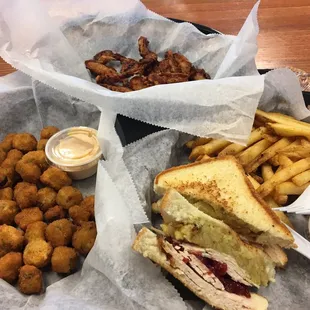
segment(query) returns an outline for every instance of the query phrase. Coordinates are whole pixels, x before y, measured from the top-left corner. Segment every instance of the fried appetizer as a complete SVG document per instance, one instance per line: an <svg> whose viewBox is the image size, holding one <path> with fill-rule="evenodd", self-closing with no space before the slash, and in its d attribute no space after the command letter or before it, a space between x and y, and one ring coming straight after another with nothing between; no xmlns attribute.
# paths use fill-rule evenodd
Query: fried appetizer
<svg viewBox="0 0 310 310"><path fill-rule="evenodd" d="M54 126L46 126L48 127L44 127L41 131L40 136L41 139L48 139L53 136L53 135L59 131L59 128L58 128Z"/></svg>
<svg viewBox="0 0 310 310"><path fill-rule="evenodd" d="M91 218L91 213L86 209L80 206L77 205L73 206L69 209L69 215L75 225L81 225L83 221L84 222L88 222Z"/></svg>
<svg viewBox="0 0 310 310"><path fill-rule="evenodd" d="M66 209L68 209L73 206L75 205L79 205L82 202L83 198L82 194L77 188L70 186L65 186L61 188L58 193L56 199L57 204L61 206Z"/></svg>
<svg viewBox="0 0 310 310"><path fill-rule="evenodd" d="M14 133L9 133L11 134L6 135L4 139L0 143L0 148L4 150L6 152L10 151L12 148L12 141L15 135Z"/></svg>
<svg viewBox="0 0 310 310"><path fill-rule="evenodd" d="M44 214L44 218L46 222L51 222L55 221L59 219L65 218L66 214L66 211L60 206L57 205L47 210Z"/></svg>
<svg viewBox="0 0 310 310"><path fill-rule="evenodd" d="M70 178L67 173L58 168L54 167L50 167L41 175L40 180L45 185L49 186L58 191L59 190L64 186L68 186L72 184L72 180Z"/></svg>
<svg viewBox="0 0 310 310"><path fill-rule="evenodd" d="M14 191L14 197L16 202L18 206L22 209L33 207L37 204L37 193L38 193L36 185L26 182L20 182L15 186Z"/></svg>
<svg viewBox="0 0 310 310"><path fill-rule="evenodd" d="M83 225L79 227L78 227L76 232L74 234L72 240L72 244L73 246L81 255L86 256L92 248L94 244L96 237L97 233L96 226L95 222L85 222L81 224Z"/></svg>
<svg viewBox="0 0 310 310"><path fill-rule="evenodd" d="M40 150L36 150L38 151L33 151L29 152L22 157L21 161L25 163L33 163L37 165L43 171L47 169L48 168L48 164L46 160L46 156L44 151Z"/></svg>
<svg viewBox="0 0 310 310"><path fill-rule="evenodd" d="M95 199L94 195L92 195L87 197L81 202L80 206L90 212L91 216L91 219L94 219L94 197Z"/></svg>
<svg viewBox="0 0 310 310"><path fill-rule="evenodd" d="M7 254L0 258L0 278L6 281L11 284L12 284L17 280L19 272L19 270L23 263L22 256L22 254L17 252L11 252Z"/></svg>
<svg viewBox="0 0 310 310"><path fill-rule="evenodd" d="M23 232L17 229L12 226L7 225L3 224L5 225L0 225L0 257L1 257L10 252L17 252L22 250L24 242L24 236Z"/></svg>
<svg viewBox="0 0 310 310"><path fill-rule="evenodd" d="M17 213L20 211L15 201L9 200L0 200L0 224L4 224L11 225L14 223L14 219Z"/></svg>
<svg viewBox="0 0 310 310"><path fill-rule="evenodd" d="M37 203L40 208L43 212L47 211L48 209L54 207L56 204L56 200L57 192L53 189L49 187L45 187L45 188L40 189L37 194Z"/></svg>
<svg viewBox="0 0 310 310"><path fill-rule="evenodd" d="M25 182L36 183L39 181L41 174L41 170L38 165L37 165L33 163L26 163L21 160L22 161L18 161L16 165L16 171L21 177Z"/></svg>
<svg viewBox="0 0 310 310"><path fill-rule="evenodd" d="M14 148L23 152L27 152L35 150L37 145L37 141L35 137L31 134L27 133L17 133L19 134L15 134L13 138L12 143L13 148Z"/></svg>
<svg viewBox="0 0 310 310"><path fill-rule="evenodd" d="M12 200L13 198L13 192L12 188L8 187L7 188L1 189L0 190L0 200Z"/></svg>
<svg viewBox="0 0 310 310"><path fill-rule="evenodd" d="M37 150L43 150L44 152L45 148L45 147L47 143L48 139L40 139L37 144Z"/></svg>
<svg viewBox="0 0 310 310"><path fill-rule="evenodd" d="M14 170L12 170L8 168L4 168L0 167L0 188L5 188L12 185L13 182Z"/></svg>
<svg viewBox="0 0 310 310"><path fill-rule="evenodd" d="M26 243L29 243L35 240L45 240L45 232L47 225L47 224L41 221L36 221L38 222L34 222L28 225L25 234L25 239Z"/></svg>
<svg viewBox="0 0 310 310"><path fill-rule="evenodd" d="M28 294L28 295L33 294L40 294L43 290L43 280L42 273L39 269L34 266L29 265L25 265L23 266L22 266L19 272L18 286L21 293Z"/></svg>
<svg viewBox="0 0 310 310"><path fill-rule="evenodd" d="M9 170L10 172L10 176L12 179L15 173L15 167L18 161L23 157L23 153L21 151L14 149L13 149L8 152L6 159L2 162L1 167Z"/></svg>
<svg viewBox="0 0 310 310"><path fill-rule="evenodd" d="M53 250L53 248L50 243L43 240L38 239L28 243L24 250L23 256L23 260L26 266L27 265L32 265L38 268L41 268L49 264Z"/></svg>
<svg viewBox="0 0 310 310"><path fill-rule="evenodd" d="M51 223L47 226L45 234L46 238L47 241L51 242L52 246L54 247L61 246L65 246L71 243L74 228L72 223L67 219L61 219L55 221Z"/></svg>
<svg viewBox="0 0 310 310"><path fill-rule="evenodd" d="M6 153L3 149L0 148L0 164L2 164L2 163L6 158L7 154Z"/></svg>
<svg viewBox="0 0 310 310"><path fill-rule="evenodd" d="M78 259L78 255L75 249L69 247L63 246L59 246L54 249L51 260L52 269L54 272L67 274L71 273L77 269Z"/></svg>
<svg viewBox="0 0 310 310"><path fill-rule="evenodd" d="M34 208L28 208L24 209L15 216L15 222L21 229L25 231L26 230L28 225L35 222L44 220L43 219L43 214L41 210L37 207L32 207Z"/></svg>

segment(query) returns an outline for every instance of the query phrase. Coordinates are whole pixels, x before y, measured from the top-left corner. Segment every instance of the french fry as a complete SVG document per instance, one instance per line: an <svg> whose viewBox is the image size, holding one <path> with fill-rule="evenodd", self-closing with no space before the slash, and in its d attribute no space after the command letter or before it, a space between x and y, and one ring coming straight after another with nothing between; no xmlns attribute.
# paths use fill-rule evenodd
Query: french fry
<svg viewBox="0 0 310 310"><path fill-rule="evenodd" d="M302 146L309 147L310 147L310 141L309 141L306 139L301 139L300 141Z"/></svg>
<svg viewBox="0 0 310 310"><path fill-rule="evenodd" d="M256 174L254 173L252 173L250 174L252 178L256 180L259 184L262 184L264 181L264 179Z"/></svg>
<svg viewBox="0 0 310 310"><path fill-rule="evenodd" d="M195 139L187 142L186 145L186 147L191 148L191 149L197 146L203 145L209 142L210 140L211 142L211 138L205 138L199 137Z"/></svg>
<svg viewBox="0 0 310 310"><path fill-rule="evenodd" d="M285 167L287 167L293 164L293 161L286 156L281 154L278 155L278 161L279 159L280 166Z"/></svg>
<svg viewBox="0 0 310 310"><path fill-rule="evenodd" d="M254 188L256 190L258 187L259 189L260 183L257 182L251 175L247 175L247 177Z"/></svg>
<svg viewBox="0 0 310 310"><path fill-rule="evenodd" d="M273 144L268 148L259 156L247 165L245 166L245 170L248 174L254 171L261 165L267 161L275 155L276 155L277 151L287 146L293 142L292 139L288 138L283 138Z"/></svg>
<svg viewBox="0 0 310 310"><path fill-rule="evenodd" d="M241 145L234 143L230 144L219 153L219 156L234 155L235 155L246 149L248 147L252 145L258 141L263 139L263 135L267 132L267 128L265 127L260 127L253 130L250 135L246 146Z"/></svg>
<svg viewBox="0 0 310 310"><path fill-rule="evenodd" d="M244 166L252 161L258 156L273 143L269 141L264 139L256 143L242 152L243 153L238 154L237 157L241 165Z"/></svg>
<svg viewBox="0 0 310 310"><path fill-rule="evenodd" d="M302 139L298 138L296 140L287 146L280 150L279 149L279 153L281 150L281 152L294 150L295 148L296 147L301 145L301 140Z"/></svg>
<svg viewBox="0 0 310 310"><path fill-rule="evenodd" d="M304 191L310 184L310 182L307 183L301 186L298 186L293 183L294 182L288 181L286 182L284 182L276 186L276 192L280 194L281 195L301 195Z"/></svg>
<svg viewBox="0 0 310 310"><path fill-rule="evenodd" d="M195 160L196 162L201 160L204 155L199 155Z"/></svg>
<svg viewBox="0 0 310 310"><path fill-rule="evenodd" d="M204 145L198 146L192 149L192 151L189 157L190 160L194 160L195 159L200 155L211 155L221 150L230 144L232 143L224 140L222 140L212 139L212 140Z"/></svg>
<svg viewBox="0 0 310 310"><path fill-rule="evenodd" d="M299 186L303 186L305 184L310 182L310 170L307 170L299 174L292 178L292 182L296 185Z"/></svg>
<svg viewBox="0 0 310 310"><path fill-rule="evenodd" d="M286 204L288 199L288 195L286 194L281 194L276 191L275 190L272 196L274 200L278 205L282 205Z"/></svg>
<svg viewBox="0 0 310 310"><path fill-rule="evenodd" d="M265 139L269 141L274 143L278 141L279 139L279 137L277 136L272 135L268 134L264 134L263 137L263 139Z"/></svg>
<svg viewBox="0 0 310 310"><path fill-rule="evenodd" d="M310 169L310 157L304 159L302 159L292 164L291 166L284 168L280 171L274 174L270 179L265 182L258 188L258 192L262 197L266 197L268 195L274 190L276 186L290 179L306 170ZM283 193L281 192L277 191L279 192L277 193ZM293 184L295 183L290 182Z"/></svg>
<svg viewBox="0 0 310 310"><path fill-rule="evenodd" d="M307 138L309 141L310 137L310 127L294 126L286 124L271 123L267 123L266 126L271 129L278 135L282 136L283 137L288 137L303 136Z"/></svg>
<svg viewBox="0 0 310 310"><path fill-rule="evenodd" d="M203 155L201 159L199 160L206 160L211 158L211 157L207 155Z"/></svg>
<svg viewBox="0 0 310 310"><path fill-rule="evenodd" d="M265 164L262 165L262 176L265 182L271 178L274 174L272 167L270 164L265 163Z"/></svg>
<svg viewBox="0 0 310 310"><path fill-rule="evenodd" d="M276 154L276 155L268 160L268 164L269 162L272 166L276 167L280 165L279 160L278 154Z"/></svg>
<svg viewBox="0 0 310 310"><path fill-rule="evenodd" d="M310 155L310 148L309 146L305 146L299 145L301 146L295 146L295 147L288 150L279 150L278 153L281 154L282 154L290 158L297 158L297 159L309 157Z"/></svg>

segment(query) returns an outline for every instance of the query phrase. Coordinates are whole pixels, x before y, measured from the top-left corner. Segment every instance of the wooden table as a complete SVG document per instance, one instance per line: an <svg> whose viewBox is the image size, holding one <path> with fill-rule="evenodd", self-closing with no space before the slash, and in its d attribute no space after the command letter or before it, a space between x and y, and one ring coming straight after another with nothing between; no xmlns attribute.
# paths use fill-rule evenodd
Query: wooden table
<svg viewBox="0 0 310 310"><path fill-rule="evenodd" d="M260 32L258 40L259 50L257 57L257 65L259 69L292 66L310 72L310 0L262 0L259 10L259 16ZM145 5L151 10L164 16L180 19L203 24L228 34L237 34L254 4L257 0L147 0L142 0ZM14 69L0 59L0 76L9 73Z"/></svg>

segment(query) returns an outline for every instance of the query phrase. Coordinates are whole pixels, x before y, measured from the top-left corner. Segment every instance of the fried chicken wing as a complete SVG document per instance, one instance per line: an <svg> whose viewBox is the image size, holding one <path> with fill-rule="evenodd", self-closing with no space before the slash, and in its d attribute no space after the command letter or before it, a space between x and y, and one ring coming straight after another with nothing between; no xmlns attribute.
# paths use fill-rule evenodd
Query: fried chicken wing
<svg viewBox="0 0 310 310"><path fill-rule="evenodd" d="M197 80L210 79L210 75L206 73L204 69L198 69L194 67L192 67L190 74L189 80Z"/></svg>
<svg viewBox="0 0 310 310"><path fill-rule="evenodd" d="M126 92L130 92L133 90L128 87L122 86L118 86L106 84L99 84L101 85L108 89L113 90L111 91Z"/></svg>
<svg viewBox="0 0 310 310"><path fill-rule="evenodd" d="M86 68L90 70L93 73L97 75L100 75L112 78L113 77L118 77L118 74L116 70L96 61L92 60L89 60L85 61Z"/></svg>
<svg viewBox="0 0 310 310"><path fill-rule="evenodd" d="M148 47L149 43L149 42L146 37L140 36L138 40L139 54L140 52L141 57L150 59L157 60L157 56L156 53L150 51Z"/></svg>
<svg viewBox="0 0 310 310"><path fill-rule="evenodd" d="M140 90L154 85L153 83L149 81L147 77L141 76L135 76L130 80L129 85L129 87L134 90Z"/></svg>
<svg viewBox="0 0 310 310"><path fill-rule="evenodd" d="M156 85L162 84L166 84L175 83L184 82L188 81L188 77L186 74L180 73L161 73L155 74L157 73L151 73L148 77L149 81L155 84Z"/></svg>

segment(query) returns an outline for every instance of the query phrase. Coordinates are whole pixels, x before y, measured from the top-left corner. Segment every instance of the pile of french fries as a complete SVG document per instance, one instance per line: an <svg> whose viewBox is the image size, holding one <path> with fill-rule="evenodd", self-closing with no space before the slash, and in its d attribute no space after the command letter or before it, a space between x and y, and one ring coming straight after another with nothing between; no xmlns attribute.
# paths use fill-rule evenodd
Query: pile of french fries
<svg viewBox="0 0 310 310"><path fill-rule="evenodd" d="M289 116L278 113L265 112L257 110L255 118L254 125L246 146L241 145L223 140L206 138L200 138L187 142L186 146L191 149L189 159L193 161L198 161L207 159L213 157L219 157L228 155L232 155L240 162L257 192L271 205L277 206L286 204L290 195L301 195L306 188L310 185L310 124L295 119Z"/></svg>

